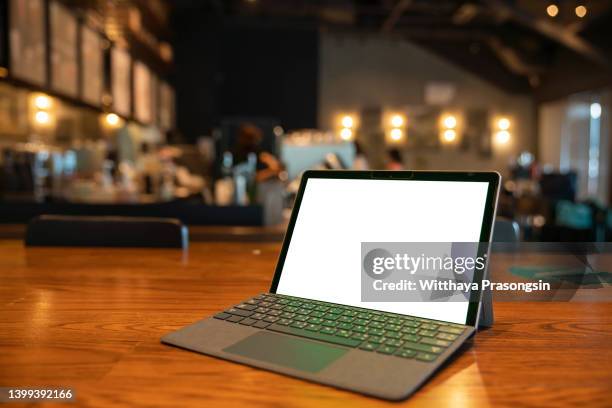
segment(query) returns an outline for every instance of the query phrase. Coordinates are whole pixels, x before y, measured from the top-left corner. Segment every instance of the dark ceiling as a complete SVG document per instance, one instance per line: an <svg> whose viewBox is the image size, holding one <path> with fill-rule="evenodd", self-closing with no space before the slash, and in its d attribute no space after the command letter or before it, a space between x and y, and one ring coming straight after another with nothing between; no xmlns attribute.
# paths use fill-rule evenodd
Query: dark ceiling
<svg viewBox="0 0 612 408"><path fill-rule="evenodd" d="M176 13L201 13L213 18L238 20L254 25L313 28L330 31L346 31L404 39L418 44L510 92L531 93L543 100L558 96L558 82L562 81L575 91L610 84L612 64L612 0L578 1L483 0L470 2L454 0L230 0L176 0L171 3ZM551 18L546 11L551 3L558 7L558 14ZM587 14L582 18L577 16L575 10L578 5L586 6Z"/></svg>

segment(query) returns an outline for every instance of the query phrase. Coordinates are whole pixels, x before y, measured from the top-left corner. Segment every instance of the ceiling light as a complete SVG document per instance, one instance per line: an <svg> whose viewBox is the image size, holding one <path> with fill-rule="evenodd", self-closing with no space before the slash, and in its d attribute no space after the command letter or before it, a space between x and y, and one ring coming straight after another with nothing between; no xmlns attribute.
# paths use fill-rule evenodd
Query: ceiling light
<svg viewBox="0 0 612 408"><path fill-rule="evenodd" d="M547 14L551 17L555 17L558 15L559 11L559 9L557 5L555 4L551 4L547 6L546 10Z"/></svg>
<svg viewBox="0 0 612 408"><path fill-rule="evenodd" d="M598 103L592 103L590 106L590 114L591 118L596 119L600 118L602 111L601 105Z"/></svg>

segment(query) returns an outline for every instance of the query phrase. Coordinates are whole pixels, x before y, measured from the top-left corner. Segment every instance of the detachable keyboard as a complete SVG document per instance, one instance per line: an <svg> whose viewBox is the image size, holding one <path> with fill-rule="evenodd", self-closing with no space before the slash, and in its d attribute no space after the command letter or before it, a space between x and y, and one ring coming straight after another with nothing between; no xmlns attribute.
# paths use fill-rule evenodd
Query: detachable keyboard
<svg viewBox="0 0 612 408"><path fill-rule="evenodd" d="M421 318L376 311L348 306L339 305L276 294L261 294L214 316L214 318L230 322L340 345L405 358L412 358L431 363L463 333L465 326Z"/></svg>

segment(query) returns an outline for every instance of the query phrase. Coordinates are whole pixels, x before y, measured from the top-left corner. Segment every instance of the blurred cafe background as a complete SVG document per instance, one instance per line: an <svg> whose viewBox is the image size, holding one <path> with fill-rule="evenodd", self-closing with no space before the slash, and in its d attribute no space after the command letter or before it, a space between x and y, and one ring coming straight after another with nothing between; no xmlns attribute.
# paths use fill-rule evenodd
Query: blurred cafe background
<svg viewBox="0 0 612 408"><path fill-rule="evenodd" d="M523 241L604 241L612 239L612 188L610 107L612 86L612 0L295 0L0 0L0 224L18 226L41 214L176 217L189 226L263 226L283 232L302 172L308 169L496 170L505 177L497 215L517 222Z"/></svg>

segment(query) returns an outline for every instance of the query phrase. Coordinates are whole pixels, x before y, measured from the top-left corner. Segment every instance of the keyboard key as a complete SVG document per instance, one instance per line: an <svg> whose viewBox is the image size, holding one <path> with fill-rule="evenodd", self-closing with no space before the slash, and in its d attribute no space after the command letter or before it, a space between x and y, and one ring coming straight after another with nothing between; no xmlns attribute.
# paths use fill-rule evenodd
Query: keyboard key
<svg viewBox="0 0 612 408"><path fill-rule="evenodd" d="M394 318L389 319L386 323L388 324L397 325L402 325L402 320L394 317Z"/></svg>
<svg viewBox="0 0 612 408"><path fill-rule="evenodd" d="M260 303L260 301L256 299L250 299L245 302L245 303L253 305L258 305L256 304Z"/></svg>
<svg viewBox="0 0 612 408"><path fill-rule="evenodd" d="M334 307L329 310L329 313L338 314L339 314L343 313L345 309L343 309L338 307Z"/></svg>
<svg viewBox="0 0 612 408"><path fill-rule="evenodd" d="M257 322L257 320L250 318L245 318L239 322L240 324L249 326L252 325Z"/></svg>
<svg viewBox="0 0 612 408"><path fill-rule="evenodd" d="M239 316L244 317L248 317L254 314L255 313L251 311L238 309L234 308L231 308L225 311L225 312L230 314Z"/></svg>
<svg viewBox="0 0 612 408"><path fill-rule="evenodd" d="M343 330L341 329L334 333L338 336L343 337L350 337L351 332L347 330Z"/></svg>
<svg viewBox="0 0 612 408"><path fill-rule="evenodd" d="M367 339L368 337L367 335L360 333L354 333L351 337L355 339L363 341Z"/></svg>
<svg viewBox="0 0 612 408"><path fill-rule="evenodd" d="M419 336L412 334L405 334L402 338L403 340L413 342L419 342L421 338Z"/></svg>
<svg viewBox="0 0 612 408"><path fill-rule="evenodd" d="M308 316L304 315L296 315L294 319L295 320L304 322L308 320Z"/></svg>
<svg viewBox="0 0 612 408"><path fill-rule="evenodd" d="M384 333L385 337L398 339L399 337L400 339L401 335L399 332L391 331L387 331Z"/></svg>
<svg viewBox="0 0 612 408"><path fill-rule="evenodd" d="M281 313L280 317L287 318L287 319L291 319L297 315L294 313L286 312L282 312L284 313Z"/></svg>
<svg viewBox="0 0 612 408"><path fill-rule="evenodd" d="M296 307L300 307L302 304L302 302L298 301L292 301L288 304L291 306Z"/></svg>
<svg viewBox="0 0 612 408"><path fill-rule="evenodd" d="M385 339L380 336L368 336L368 341L371 343L379 344Z"/></svg>
<svg viewBox="0 0 612 408"><path fill-rule="evenodd" d="M336 327L340 329L349 330L351 330L353 326L349 323L339 323Z"/></svg>
<svg viewBox="0 0 612 408"><path fill-rule="evenodd" d="M372 328L368 329L368 334L376 336L381 336L384 334L384 330L375 328Z"/></svg>
<svg viewBox="0 0 612 408"><path fill-rule="evenodd" d="M271 309L263 307L259 307L255 309L255 312L258 313L264 313L264 314L268 312Z"/></svg>
<svg viewBox="0 0 612 408"><path fill-rule="evenodd" d="M250 310L254 310L258 307L257 306L249 304L244 303L242 304L236 305L235 308L240 309L247 310L252 311Z"/></svg>
<svg viewBox="0 0 612 408"><path fill-rule="evenodd" d="M280 304L276 303L271 306L270 305L270 309L276 310L280 310L284 308L284 306Z"/></svg>
<svg viewBox="0 0 612 408"><path fill-rule="evenodd" d="M421 327L421 329L428 330L436 331L439 327L438 325L432 324L422 324Z"/></svg>
<svg viewBox="0 0 612 408"><path fill-rule="evenodd" d="M446 347L450 346L451 342L444 340L432 338L423 338L420 343L422 343L435 346Z"/></svg>
<svg viewBox="0 0 612 408"><path fill-rule="evenodd" d="M358 312L353 310L347 309L349 310L345 310L343 313L344 316L353 317L357 316Z"/></svg>
<svg viewBox="0 0 612 408"><path fill-rule="evenodd" d="M368 327L373 328L381 329L385 326L380 322L374 321L371 321L368 325Z"/></svg>
<svg viewBox="0 0 612 408"><path fill-rule="evenodd" d="M294 320L284 318L280 318L276 323L278 324L285 325L289 325L294 322L292 321Z"/></svg>
<svg viewBox="0 0 612 408"><path fill-rule="evenodd" d="M353 321L353 323L356 325L365 326L368 322L367 320L358 318Z"/></svg>
<svg viewBox="0 0 612 408"><path fill-rule="evenodd" d="M397 351L396 351L395 355L400 357L407 358L413 358L415 357L417 353L415 351L408 349L401 349Z"/></svg>
<svg viewBox="0 0 612 408"><path fill-rule="evenodd" d="M324 312L328 311L330 308L326 306L320 305L315 308L315 311Z"/></svg>
<svg viewBox="0 0 612 408"><path fill-rule="evenodd" d="M403 327L401 330L402 333L411 334L417 334L419 330L417 328L407 327Z"/></svg>
<svg viewBox="0 0 612 408"><path fill-rule="evenodd" d="M279 318L274 316L267 316L267 317L263 319L263 321L271 323L273 323L279 320Z"/></svg>
<svg viewBox="0 0 612 408"><path fill-rule="evenodd" d="M462 333L463 331L463 329L461 329L453 327L446 326L442 326L438 329L440 333L441 332L458 335Z"/></svg>
<svg viewBox="0 0 612 408"><path fill-rule="evenodd" d="M308 325L304 328L307 330L313 331L317 331L321 330L321 326L317 324L306 324Z"/></svg>
<svg viewBox="0 0 612 408"><path fill-rule="evenodd" d="M250 316L250 317L254 319L260 320L266 317L266 315L262 313L256 313Z"/></svg>
<svg viewBox="0 0 612 408"><path fill-rule="evenodd" d="M302 329L283 326L277 325L272 325L267 329L274 331L298 336L340 345L351 347L357 347L361 342L361 341L349 338L345 338L329 335L323 332L314 332Z"/></svg>
<svg viewBox="0 0 612 408"><path fill-rule="evenodd" d="M293 323L289 326L296 328L300 328L301 329L307 326L308 324L309 323L298 321L297 321Z"/></svg>
<svg viewBox="0 0 612 408"><path fill-rule="evenodd" d="M379 346L379 344L375 344L370 342L364 342L359 348L362 350L368 351L372 351L376 350Z"/></svg>
<svg viewBox="0 0 612 408"><path fill-rule="evenodd" d="M396 347L389 346L385 345L384 345L375 350L379 353L386 354L391 354L395 352L396 351Z"/></svg>
<svg viewBox="0 0 612 408"><path fill-rule="evenodd" d="M420 330L418 334L422 336L429 337L433 337L437 334L435 331L427 330Z"/></svg>
<svg viewBox="0 0 612 408"><path fill-rule="evenodd" d="M283 312L279 310L270 310L267 314L270 316L280 316Z"/></svg>
<svg viewBox="0 0 612 408"><path fill-rule="evenodd" d="M324 326L331 327L335 327L337 323L331 320L324 320L322 324Z"/></svg>
<svg viewBox="0 0 612 408"><path fill-rule="evenodd" d="M400 330L400 326L398 325L390 324L386 324L384 327L385 330L392 331L398 331Z"/></svg>
<svg viewBox="0 0 612 408"><path fill-rule="evenodd" d="M252 325L252 327L261 328L265 328L271 325L271 323L266 322L262 320L261 320L256 323Z"/></svg>
<svg viewBox="0 0 612 408"><path fill-rule="evenodd" d="M343 315L338 318L338 321L347 323L351 323L353 320L353 318L345 315Z"/></svg>
<svg viewBox="0 0 612 408"><path fill-rule="evenodd" d="M320 311L315 311L317 310L313 311L310 314L311 317L315 317L319 318L323 317L325 313Z"/></svg>
<svg viewBox="0 0 612 408"><path fill-rule="evenodd" d="M360 333L364 333L366 332L366 328L363 326L356 325L354 326L353 327L353 331L356 332Z"/></svg>
<svg viewBox="0 0 612 408"><path fill-rule="evenodd" d="M395 347L397 347L401 346L403 342L401 340L397 339L390 338L386 340L384 344L387 345Z"/></svg>
<svg viewBox="0 0 612 408"><path fill-rule="evenodd" d="M290 306L286 306L283 310L287 312L296 312L298 308L296 307Z"/></svg>
<svg viewBox="0 0 612 408"><path fill-rule="evenodd" d="M449 341L453 341L457 339L458 337L458 335L445 333L438 333L437 338L440 339Z"/></svg>
<svg viewBox="0 0 612 408"><path fill-rule="evenodd" d="M411 327L415 328L420 326L420 323L412 321L408 321L404 323L404 326Z"/></svg>
<svg viewBox="0 0 612 408"><path fill-rule="evenodd" d="M226 321L231 322L239 322L244 319L243 318L243 317L236 315L232 315L232 316L226 319Z"/></svg>
<svg viewBox="0 0 612 408"><path fill-rule="evenodd" d="M337 330L333 327L323 327L320 331L321 333L328 334L334 334L336 331Z"/></svg>
<svg viewBox="0 0 612 408"><path fill-rule="evenodd" d="M437 356L435 354L425 353L421 352L416 355L416 358L423 361L430 362L435 360Z"/></svg>
<svg viewBox="0 0 612 408"><path fill-rule="evenodd" d="M307 322L312 324L316 324L318 325L322 324L324 320L320 318L313 317L309 317L311 318L308 318Z"/></svg>
<svg viewBox="0 0 612 408"><path fill-rule="evenodd" d="M324 314L323 318L330 320L334 320L338 319L339 316L340 315L329 312L325 314Z"/></svg>
<svg viewBox="0 0 612 408"><path fill-rule="evenodd" d="M436 346L433 346L425 344L409 342L405 342L403 346L403 348L407 348L418 351L429 353L437 353L435 354L441 353L444 349L440 347Z"/></svg>
<svg viewBox="0 0 612 408"><path fill-rule="evenodd" d="M212 316L217 319L224 320L232 316L231 314L223 312L219 313L215 314L217 315Z"/></svg>

